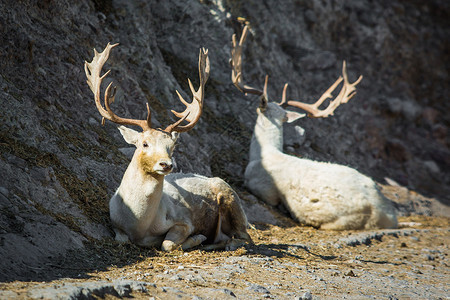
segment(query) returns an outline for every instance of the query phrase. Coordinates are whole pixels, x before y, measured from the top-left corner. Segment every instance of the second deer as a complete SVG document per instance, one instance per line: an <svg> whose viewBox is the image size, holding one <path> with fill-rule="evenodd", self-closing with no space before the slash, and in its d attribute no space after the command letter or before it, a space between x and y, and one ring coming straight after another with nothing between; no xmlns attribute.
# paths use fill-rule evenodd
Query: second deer
<svg viewBox="0 0 450 300"><path fill-rule="evenodd" d="M182 113L171 111L180 119L163 130L151 128L151 114L147 103L147 120L141 120L122 118L111 111L110 104L114 101L115 91L111 82L106 89L104 97L104 108L100 101L101 83L110 71L101 75L102 68L109 57L111 49L119 44L108 44L103 52L99 53L94 49L95 54L91 63L85 62L85 70L88 84L94 95L96 106L102 117L120 125L133 125L141 127L143 131L139 132L123 126L118 127L126 142L133 145L137 148L119 187L109 202L111 221L118 241L124 242L129 241L141 246L152 247L160 247L167 252L177 248L188 249L196 246L204 242L216 245L230 246L233 238L252 241L246 230L247 226L246 216L241 206L239 197L229 185L219 178L209 178L194 174L170 174L173 168L172 153L179 133L192 129L199 119L203 110L204 91L210 68L208 54L204 49L200 50L199 59L200 87L196 92L190 80L189 85L193 94L193 101L188 103L177 93L181 102L187 106ZM188 125L181 125L185 120Z"/></svg>
<svg viewBox="0 0 450 300"><path fill-rule="evenodd" d="M297 120L306 115L284 109L287 105L299 108L307 112L309 117L318 118L324 118L330 116L341 103L345 103L355 95L356 86L362 78L353 83L349 83L344 62L342 76L320 98L316 103L310 104L286 99L286 83L280 103L269 102L267 94L267 75L263 91L243 84L242 65L242 48L248 32L248 26L245 25L239 43L233 34L231 57L230 61L232 68L232 81L239 90L246 94L253 94L261 96L261 102L257 111L257 118L250 147L249 162L245 171L245 183L252 193L273 207L281 202L289 211L292 217L302 223L323 229L337 230L383 228L397 228L396 211L390 202L381 194L373 180L354 169L346 166L309 160L288 155L282 152L283 148L283 123ZM332 98L331 92L343 81L343 86L336 98L323 110L318 108L327 98Z"/></svg>

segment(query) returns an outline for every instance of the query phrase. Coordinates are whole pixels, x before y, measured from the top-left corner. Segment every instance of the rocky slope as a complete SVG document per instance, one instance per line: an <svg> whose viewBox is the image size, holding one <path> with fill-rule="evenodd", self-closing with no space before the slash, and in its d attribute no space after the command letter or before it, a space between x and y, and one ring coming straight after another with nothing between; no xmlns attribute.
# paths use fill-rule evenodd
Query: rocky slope
<svg viewBox="0 0 450 300"><path fill-rule="evenodd" d="M354 99L337 110L334 117L322 120L303 119L297 123L307 132L301 137L294 126L285 126L285 148L287 152L317 160L330 161L352 166L383 184L387 196L398 203L402 214L448 215L450 185L449 110L449 65L448 52L450 6L447 1L333 1L136 1L17 1L8 0L0 2L0 149L0 256L0 279L4 282L19 280L41 280L43 268L50 279L58 278L59 270L45 267L63 261L69 251L80 250L111 236L106 203L119 184L128 162L130 150L111 122L102 127L84 76L83 63L93 57L93 48L100 50L109 42L119 42L110 59L111 77L119 89L114 106L119 114L143 119L147 100L150 105L155 126L164 126L173 120L169 109L181 109L175 90L190 98L187 78L198 81L196 61L199 47L209 48L211 63L211 75L207 85L205 111L195 130L182 134L176 153L177 170L222 177L244 195L243 176L258 98L241 95L230 82L229 57L231 34L240 32L243 21L250 22L252 34L247 41L245 73L248 83L261 86L265 73L270 75L269 97L277 99L285 82L289 82L289 97L311 103L339 76L342 59L347 61L351 81L361 74L365 76Z"/></svg>

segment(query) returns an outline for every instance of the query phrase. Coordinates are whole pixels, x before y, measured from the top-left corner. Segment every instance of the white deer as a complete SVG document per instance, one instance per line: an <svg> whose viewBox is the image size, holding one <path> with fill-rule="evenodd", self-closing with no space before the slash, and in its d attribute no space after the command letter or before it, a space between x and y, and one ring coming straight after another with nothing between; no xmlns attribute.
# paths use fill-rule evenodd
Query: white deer
<svg viewBox="0 0 450 300"><path fill-rule="evenodd" d="M346 166L309 160L288 155L282 152L283 148L283 123L297 120L306 115L283 109L287 105L297 107L307 112L311 118L328 117L341 103L345 103L355 95L356 85L361 81L362 75L355 83L349 84L344 61L341 77L324 93L316 103L308 104L297 101L286 101L286 84L284 88L281 103L268 102L267 93L267 75L263 91L243 84L242 79L242 47L248 31L248 26L245 26L238 44L236 40L236 35L233 35L231 57L230 61L232 68L232 81L239 90L245 93L261 95L261 103L257 111L257 118L250 147L249 162L245 171L245 183L251 192L270 205L275 206L281 202L289 211L292 217L302 223L323 229L336 230L384 228L397 228L396 211L390 202L381 194L373 180L354 169ZM344 80L341 91L328 107L322 110L318 107L328 98L332 98L331 92Z"/></svg>
<svg viewBox="0 0 450 300"><path fill-rule="evenodd" d="M186 109L181 113L171 111L180 119L163 130L151 128L151 116L148 104L147 109L148 115L146 120L128 119L117 116L109 106L114 100L116 88L111 91L112 82L106 87L103 107L100 101L101 82L111 71L101 75L102 68L109 56L111 49L119 44L108 44L104 51L99 53L94 49L94 57L91 63L85 62L85 70L88 84L94 95L96 106L103 118L122 125L138 125L143 131L139 132L120 125L119 129L126 142L133 145L137 148L118 189L110 200L110 216L117 240L123 242L130 241L140 246L159 247L166 251L171 251L177 248L188 249L196 246L204 242L215 245L231 246L234 237L241 240L252 241L247 232L247 220L238 196L229 185L219 178L209 178L194 174L170 174L173 168L172 153L179 133L192 129L201 116L203 105L205 84L209 76L210 65L207 50L201 49L199 56L200 87L196 92L189 79L189 84L194 98L192 103L187 103L177 91L180 101L186 105ZM188 122L187 126L180 124L184 121Z"/></svg>

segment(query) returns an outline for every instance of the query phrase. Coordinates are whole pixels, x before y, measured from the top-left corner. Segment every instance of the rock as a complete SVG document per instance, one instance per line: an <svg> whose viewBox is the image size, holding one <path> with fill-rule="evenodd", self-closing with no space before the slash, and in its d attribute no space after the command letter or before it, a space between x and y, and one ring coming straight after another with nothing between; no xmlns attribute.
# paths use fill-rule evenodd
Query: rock
<svg viewBox="0 0 450 300"><path fill-rule="evenodd" d="M310 292L306 292L300 297L298 298L301 300L312 300L312 298L313 298L311 293Z"/></svg>
<svg viewBox="0 0 450 300"><path fill-rule="evenodd" d="M390 139L392 140L388 140L385 146L385 150L389 158L395 161L401 162L405 162L409 160L412 156L410 152L401 140L395 139Z"/></svg>
<svg viewBox="0 0 450 300"><path fill-rule="evenodd" d="M377 231L362 233L354 234L348 237L342 238L339 239L339 242L343 243L349 246L366 245L370 245L372 242L372 240L376 240L381 241L383 236L387 235L392 236L397 236L401 235L406 236L410 235L418 231L415 229L404 229L400 230L387 230Z"/></svg>
<svg viewBox="0 0 450 300"><path fill-rule="evenodd" d="M135 147L127 147L125 148L119 148L118 150L123 154L130 160L131 160L133 156L136 149Z"/></svg>
<svg viewBox="0 0 450 300"><path fill-rule="evenodd" d="M219 291L223 291L223 293L229 296L235 297L237 296L233 293L234 292L228 289L223 289Z"/></svg>
<svg viewBox="0 0 450 300"><path fill-rule="evenodd" d="M438 165L433 161L429 160L425 161L423 163L427 170L431 173L436 174L440 173L440 169Z"/></svg>
<svg viewBox="0 0 450 300"><path fill-rule="evenodd" d="M270 294L269 290L265 287L260 285L251 284L249 288L251 290L258 293L265 294Z"/></svg>
<svg viewBox="0 0 450 300"><path fill-rule="evenodd" d="M7 197L9 192L7 188L3 187L0 187L0 196L7 198L5 197Z"/></svg>
<svg viewBox="0 0 450 300"><path fill-rule="evenodd" d="M145 282L125 281L118 281L112 283L99 281L101 282L87 282L80 284L57 284L52 287L46 288L38 288L32 289L28 292L28 296L33 299L39 299L43 298L48 299L65 299L69 298L78 299L88 299L96 297L104 298L108 295L118 297L129 297L132 291L146 292L148 287L157 287L154 284Z"/></svg>
<svg viewBox="0 0 450 300"><path fill-rule="evenodd" d="M334 53L325 51L324 52L314 53L302 58L301 60L301 64L308 70L323 70L329 68L334 65L336 61L336 57Z"/></svg>
<svg viewBox="0 0 450 300"><path fill-rule="evenodd" d="M276 225L280 225L280 221L276 217L270 207L258 201L257 198L250 194L248 195L242 195L243 200L242 203L248 219L248 223L264 223Z"/></svg>
<svg viewBox="0 0 450 300"><path fill-rule="evenodd" d="M427 107L423 109L422 116L425 121L426 122L430 125L432 125L436 123L440 114L439 111L431 107Z"/></svg>
<svg viewBox="0 0 450 300"><path fill-rule="evenodd" d="M389 100L388 98L388 104L389 110L393 113L400 114L408 121L413 121L422 113L422 109L416 102L411 99L390 98Z"/></svg>

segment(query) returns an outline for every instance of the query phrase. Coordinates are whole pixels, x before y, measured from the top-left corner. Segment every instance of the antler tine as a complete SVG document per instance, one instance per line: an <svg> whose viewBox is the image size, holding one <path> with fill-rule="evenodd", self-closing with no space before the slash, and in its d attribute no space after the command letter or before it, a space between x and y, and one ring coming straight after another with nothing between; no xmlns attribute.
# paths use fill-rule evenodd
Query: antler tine
<svg viewBox="0 0 450 300"><path fill-rule="evenodd" d="M268 75L266 75L265 78L265 82L263 90L263 94L261 96L261 100L259 108L264 111L266 109L268 102L268 96L267 92L268 82Z"/></svg>
<svg viewBox="0 0 450 300"><path fill-rule="evenodd" d="M286 83L283 89L282 95L282 99L281 100L279 104L278 102L278 105L283 106L287 103L286 102L287 98L286 99L287 91L288 83Z"/></svg>
<svg viewBox="0 0 450 300"><path fill-rule="evenodd" d="M189 86L191 91L193 95L193 101L190 103L186 102L178 91L176 91L180 101L186 106L186 109L180 113L173 110L172 111L173 114L180 119L176 122L168 126L164 131L171 133L172 131L181 132L185 132L193 128L198 121L202 113L205 90L205 85L209 77L210 71L210 64L207 49L201 48L199 55L199 72L200 84L197 92L189 78L188 80ZM189 122L187 125L179 125L185 120Z"/></svg>
<svg viewBox="0 0 450 300"><path fill-rule="evenodd" d="M94 95L96 106L103 119L102 120L102 124L104 124L104 120L107 119L115 123L125 125L133 125L140 126L144 131L150 129L151 115L147 102L147 109L148 115L146 120L142 120L123 118L119 117L111 110L110 105L114 100L116 92L116 87L112 87L112 81L105 90L104 103L105 101L105 109L100 102L101 86L103 79L110 73L110 69L101 76L101 70L109 57L111 49L119 45L118 43L112 45L108 43L103 52L98 53L94 48L94 55L93 59L89 64L86 60L84 66L88 84Z"/></svg>
<svg viewBox="0 0 450 300"><path fill-rule="evenodd" d="M356 93L356 85L361 81L363 77L361 76L353 83L349 83L346 67L345 60L343 63L342 74L315 103L311 104L303 103L304 102L290 100L286 102L282 100L282 104L286 104L292 106L297 107L306 111L309 117L318 118L324 118L333 115L334 110L342 103L347 103ZM334 97L331 94L342 81L344 81L343 85L337 97L332 101L330 103L326 109L320 110L319 107L326 99Z"/></svg>
<svg viewBox="0 0 450 300"><path fill-rule="evenodd" d="M232 43L230 64L232 68L232 82L238 89L246 94L251 94L262 95L263 91L260 90L242 83L242 55L243 45L247 36L249 28L247 24L243 29L241 37L239 43L237 43L236 38L236 34L233 34L232 39Z"/></svg>
<svg viewBox="0 0 450 300"><path fill-rule="evenodd" d="M344 82L344 83L347 87L346 92L347 96L342 99L341 103L347 103L355 94L356 96L356 86L363 78L363 76L361 74L359 77L354 83L349 83L348 78L346 66L346 62L344 59L343 64L342 71Z"/></svg>

